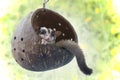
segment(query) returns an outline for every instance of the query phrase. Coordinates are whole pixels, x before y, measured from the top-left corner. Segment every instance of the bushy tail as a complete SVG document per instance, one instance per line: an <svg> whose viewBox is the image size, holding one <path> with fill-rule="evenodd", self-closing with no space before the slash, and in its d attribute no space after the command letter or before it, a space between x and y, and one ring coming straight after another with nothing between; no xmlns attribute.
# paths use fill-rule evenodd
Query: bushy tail
<svg viewBox="0 0 120 80"><path fill-rule="evenodd" d="M70 52L76 56L77 62L79 67L81 71L87 75L90 75L92 73L92 69L90 69L87 65L85 61L85 58L82 51L78 45L78 44L73 41L69 40L62 40L58 42L57 41L56 46L61 47L66 49Z"/></svg>

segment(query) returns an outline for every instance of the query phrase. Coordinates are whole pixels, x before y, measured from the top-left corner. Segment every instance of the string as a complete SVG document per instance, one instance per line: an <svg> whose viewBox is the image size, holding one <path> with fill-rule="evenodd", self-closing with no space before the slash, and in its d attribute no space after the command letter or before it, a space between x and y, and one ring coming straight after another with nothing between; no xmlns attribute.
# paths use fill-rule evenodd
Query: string
<svg viewBox="0 0 120 80"><path fill-rule="evenodd" d="M46 5L49 0L44 0L43 5L44 10L46 7Z"/></svg>

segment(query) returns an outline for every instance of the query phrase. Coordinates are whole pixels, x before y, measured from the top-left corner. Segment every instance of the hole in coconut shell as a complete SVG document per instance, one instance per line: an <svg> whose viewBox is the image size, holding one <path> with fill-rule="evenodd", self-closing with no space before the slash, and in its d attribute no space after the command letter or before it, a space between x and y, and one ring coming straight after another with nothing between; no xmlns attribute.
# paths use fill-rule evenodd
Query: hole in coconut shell
<svg viewBox="0 0 120 80"><path fill-rule="evenodd" d="M12 49L15 51L16 51L16 48Z"/></svg>
<svg viewBox="0 0 120 80"><path fill-rule="evenodd" d="M24 61L23 57L22 59L21 57L21 61Z"/></svg>
<svg viewBox="0 0 120 80"><path fill-rule="evenodd" d="M72 37L70 40L73 41Z"/></svg>
<svg viewBox="0 0 120 80"><path fill-rule="evenodd" d="M21 38L21 41L23 41L23 38Z"/></svg>
<svg viewBox="0 0 120 80"><path fill-rule="evenodd" d="M56 31L56 28L53 28L54 31Z"/></svg>
<svg viewBox="0 0 120 80"><path fill-rule="evenodd" d="M65 36L65 33L63 33L62 36Z"/></svg>
<svg viewBox="0 0 120 80"><path fill-rule="evenodd" d="M24 48L22 51L23 52L25 52Z"/></svg>
<svg viewBox="0 0 120 80"><path fill-rule="evenodd" d="M16 36L15 35L14 40L16 40Z"/></svg>
<svg viewBox="0 0 120 80"><path fill-rule="evenodd" d="M61 23L58 23L59 26L61 26Z"/></svg>

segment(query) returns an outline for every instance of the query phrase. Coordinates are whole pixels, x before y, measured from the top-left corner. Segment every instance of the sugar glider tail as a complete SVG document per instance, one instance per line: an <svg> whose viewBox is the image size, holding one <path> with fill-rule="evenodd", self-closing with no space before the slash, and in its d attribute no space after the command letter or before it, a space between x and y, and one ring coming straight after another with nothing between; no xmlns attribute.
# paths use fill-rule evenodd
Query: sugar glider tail
<svg viewBox="0 0 120 80"><path fill-rule="evenodd" d="M92 73L92 69L89 68L86 63L85 58L82 51L78 45L78 44L73 41L69 40L62 40L58 42L57 41L56 46L64 48L70 52L74 55L75 55L78 65L80 69L84 74L89 75Z"/></svg>

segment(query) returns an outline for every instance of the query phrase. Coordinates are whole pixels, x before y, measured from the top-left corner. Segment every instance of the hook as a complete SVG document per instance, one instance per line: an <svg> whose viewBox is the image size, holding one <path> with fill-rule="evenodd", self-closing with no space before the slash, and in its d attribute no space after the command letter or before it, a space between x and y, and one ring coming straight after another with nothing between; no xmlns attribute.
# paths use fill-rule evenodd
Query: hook
<svg viewBox="0 0 120 80"><path fill-rule="evenodd" d="M49 0L45 1L47 0L44 0L43 7L45 10L46 6L46 5Z"/></svg>

